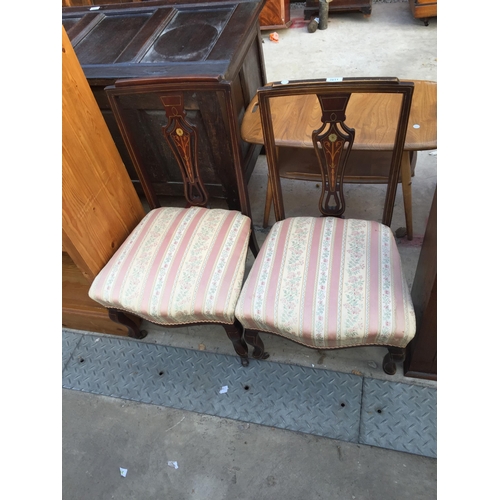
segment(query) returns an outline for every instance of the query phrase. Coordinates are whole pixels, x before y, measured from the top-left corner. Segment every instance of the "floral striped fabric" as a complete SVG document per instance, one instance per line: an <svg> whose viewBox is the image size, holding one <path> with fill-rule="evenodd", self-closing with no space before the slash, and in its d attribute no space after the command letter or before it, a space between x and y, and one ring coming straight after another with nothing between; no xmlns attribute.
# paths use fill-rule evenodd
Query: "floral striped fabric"
<svg viewBox="0 0 500 500"><path fill-rule="evenodd" d="M334 348L377 344L405 347L415 334L415 316L407 284L403 275L400 258L392 232L388 227L376 222L352 219L297 217L276 223L269 234L244 285L236 307L236 316L245 328L278 334L300 343L317 348Z"/></svg>
<svg viewBox="0 0 500 500"><path fill-rule="evenodd" d="M89 296L106 307L125 310L152 322L168 325L202 322L218 322L232 324L235 318L234 311L242 283L250 230L250 219L239 212L219 209L209 209L194 207L188 209L165 207L150 211L134 230L95 279L89 290Z"/></svg>

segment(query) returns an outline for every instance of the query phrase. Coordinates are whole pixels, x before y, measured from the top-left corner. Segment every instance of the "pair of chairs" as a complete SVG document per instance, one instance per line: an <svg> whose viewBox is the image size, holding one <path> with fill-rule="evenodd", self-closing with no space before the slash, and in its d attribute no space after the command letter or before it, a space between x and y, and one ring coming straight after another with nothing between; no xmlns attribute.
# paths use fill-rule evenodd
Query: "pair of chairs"
<svg viewBox="0 0 500 500"><path fill-rule="evenodd" d="M396 373L396 362L404 359L405 348L415 334L415 315L395 240L389 227L380 222L342 218L346 205L343 190L344 171L355 139L355 131L347 125L345 111L352 92L401 94L401 107L394 144L385 208L393 206L413 91L413 83L378 78L374 79L345 79L341 82L301 81L273 84L257 90L276 220L260 251L252 245L255 261L244 283L245 262L253 231L251 219L244 211L207 208L208 199L198 161L204 155L197 147L197 129L186 119L182 90L165 82L154 88L160 93L167 120L162 132L176 159L184 180L187 208L160 207L154 196L148 195L151 210L134 230L95 279L89 291L90 297L109 309L112 320L128 325L131 337L141 338L145 336L124 313L129 313L167 327L192 324L214 323L222 324L244 366L249 362L248 343L253 349L252 356L258 360L269 357L258 332L273 333L314 349L329 349L372 345L385 346L389 349L383 361L383 370L390 375ZM319 207L322 217L296 217L285 219L270 103L271 99L297 94L316 94L321 106L323 126L313 132L312 139L322 177L322 186ZM112 108L146 194L152 192L151 181L135 159L133 142L128 139L120 98L130 92L147 91L147 85L119 83L107 90ZM240 180L242 167L235 165ZM392 216L385 211L383 221Z"/></svg>

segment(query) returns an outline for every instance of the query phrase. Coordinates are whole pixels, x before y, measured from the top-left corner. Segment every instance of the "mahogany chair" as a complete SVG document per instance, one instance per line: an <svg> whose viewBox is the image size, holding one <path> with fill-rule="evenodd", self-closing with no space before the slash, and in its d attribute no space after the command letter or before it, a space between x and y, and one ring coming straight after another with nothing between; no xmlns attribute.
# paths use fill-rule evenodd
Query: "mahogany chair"
<svg viewBox="0 0 500 500"><path fill-rule="evenodd" d="M93 281L88 294L91 298L107 308L111 319L129 327L129 336L142 339L147 332L142 331L126 316L129 314L163 326L171 327L210 323L222 324L244 366L248 365L248 349L243 337L243 329L235 317L235 306L242 286L249 240L251 236L251 221L246 200L243 172L238 164L234 166L236 180L234 189L239 191L242 209L208 208L209 198L203 179L203 152L199 148L200 138L197 126L186 115L186 101L193 92L215 87L231 106L230 90L218 81L206 79L188 82L166 78L155 80L131 80L117 81L114 86L106 88L111 107L151 209L119 248ZM161 206L142 155L147 147L136 142L136 137L130 133L131 119L148 124L148 103L162 103L165 113L164 126L150 133L161 133L180 170L184 184L185 207ZM139 97L147 106L141 110L129 99ZM238 140L236 131L232 131L227 140Z"/></svg>
<svg viewBox="0 0 500 500"><path fill-rule="evenodd" d="M277 82L258 90L258 97L276 219L245 282L236 307L236 316L245 329L245 340L254 348L253 357L263 359L268 357L258 332L273 333L314 349L332 349L359 346L387 346L389 351L383 359L383 369L388 375L396 372L396 361L404 361L406 346L415 335L415 314L394 236L387 222L391 219L413 92L413 82L400 82L397 78L347 79L333 83L324 80ZM400 94L401 101L382 222L344 218L346 203L342 185L345 168L355 140L355 130L345 124L345 111L351 95L356 92ZM320 217L294 217L285 219L270 100L282 96L305 95L314 93L320 102L322 113L322 126L311 135L321 175L322 187L319 202Z"/></svg>

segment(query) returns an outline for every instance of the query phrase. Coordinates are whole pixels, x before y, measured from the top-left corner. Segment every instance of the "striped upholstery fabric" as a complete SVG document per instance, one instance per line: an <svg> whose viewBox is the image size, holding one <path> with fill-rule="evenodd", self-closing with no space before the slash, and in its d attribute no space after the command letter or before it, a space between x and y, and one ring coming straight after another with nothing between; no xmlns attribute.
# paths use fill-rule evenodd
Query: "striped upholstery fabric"
<svg viewBox="0 0 500 500"><path fill-rule="evenodd" d="M134 230L95 279L89 291L89 296L106 307L125 310L152 322L165 325L205 322L233 323L235 306L242 284L250 230L250 219L239 212L219 209L209 209L194 207L188 209L165 207L150 211Z"/></svg>
<svg viewBox="0 0 500 500"><path fill-rule="evenodd" d="M414 311L406 282L402 272L400 257L390 228L376 222L351 219L296 217L276 223L269 234L244 285L236 307L236 316L245 328L278 334L308 346L318 348L332 348L377 344L404 347L414 336L416 327Z"/></svg>

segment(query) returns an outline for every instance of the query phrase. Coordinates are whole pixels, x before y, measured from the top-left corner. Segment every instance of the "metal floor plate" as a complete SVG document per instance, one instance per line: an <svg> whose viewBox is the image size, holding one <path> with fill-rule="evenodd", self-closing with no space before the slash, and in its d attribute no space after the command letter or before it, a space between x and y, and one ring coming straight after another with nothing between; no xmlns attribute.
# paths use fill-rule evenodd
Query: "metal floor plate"
<svg viewBox="0 0 500 500"><path fill-rule="evenodd" d="M69 332L63 330L62 335L62 369L64 369L70 358L72 353L81 339L83 335L79 335Z"/></svg>
<svg viewBox="0 0 500 500"><path fill-rule="evenodd" d="M364 382L359 443L407 452L436 458L436 438L437 420L436 416L437 400L437 393L435 389L405 384L365 378Z"/></svg>
<svg viewBox="0 0 500 500"><path fill-rule="evenodd" d="M372 380L356 375L267 361L251 360L249 367L243 367L238 357L152 344L142 341L68 332L63 331L63 387L70 389L180 409L363 444L371 445L435 457L435 399L429 398L430 389L398 383L377 384ZM428 422L423 426L413 421L422 418L418 406L420 390L429 403L426 407ZM401 410L400 401L402 395L412 397L413 405ZM64 363L65 356L72 347L69 359ZM382 415L376 411L383 407Z"/></svg>

